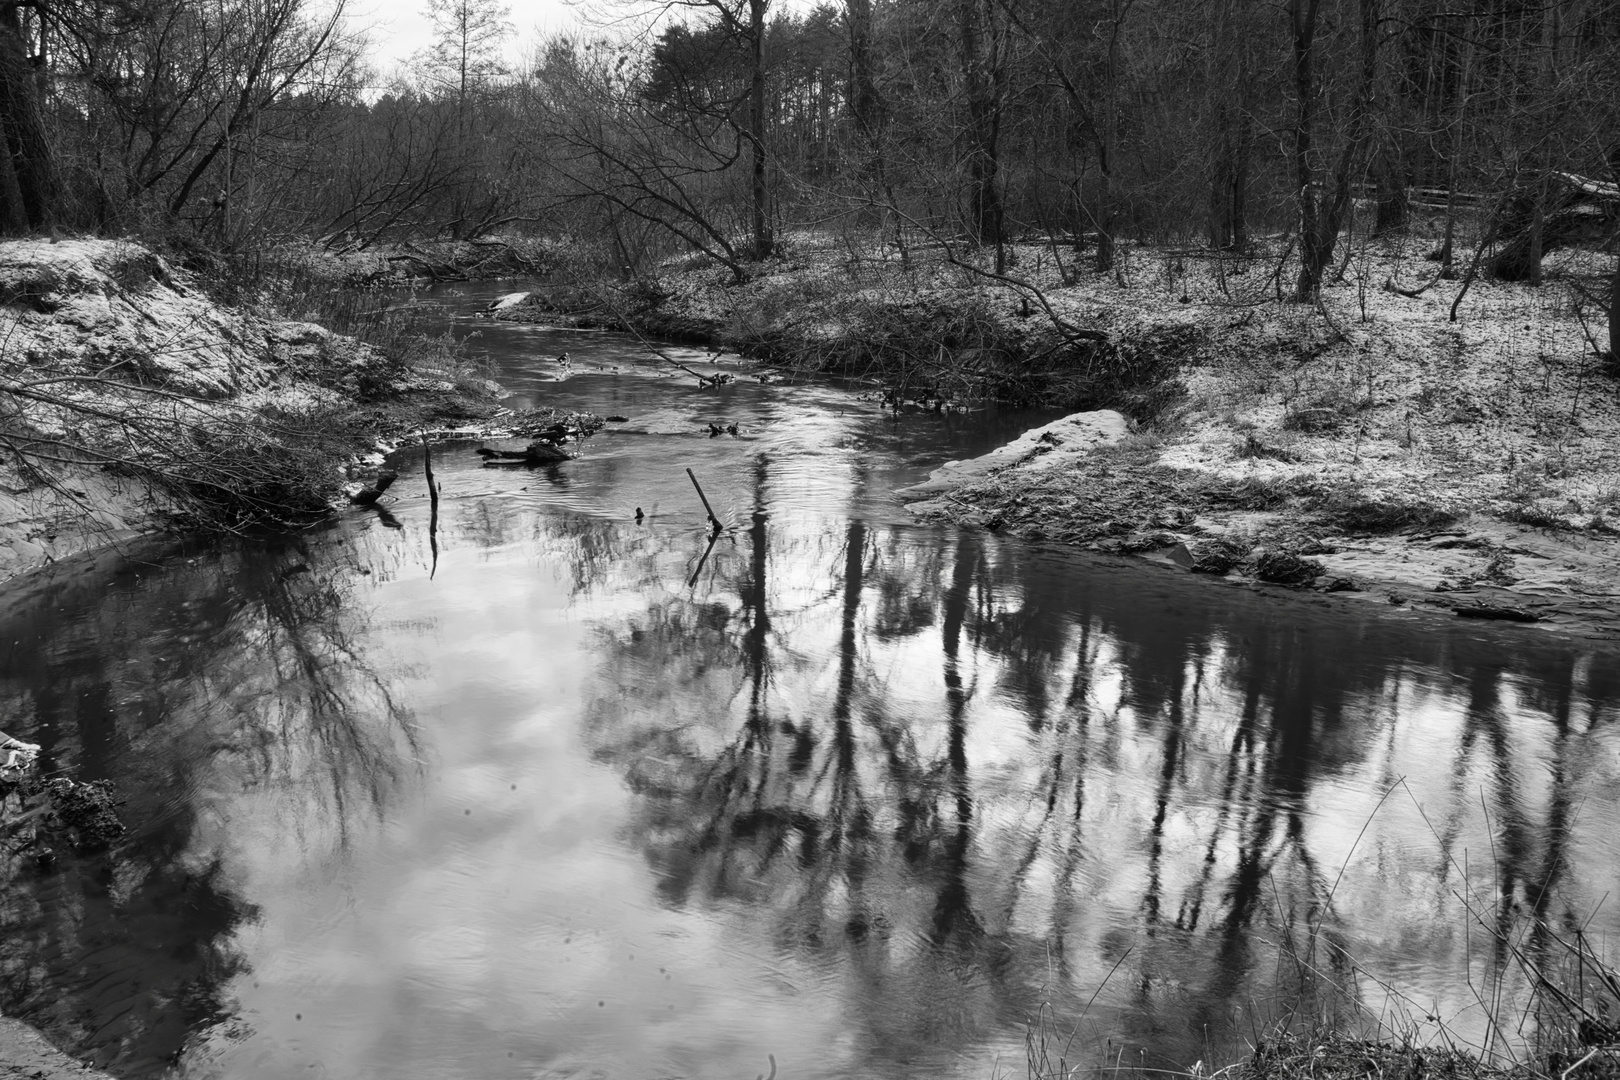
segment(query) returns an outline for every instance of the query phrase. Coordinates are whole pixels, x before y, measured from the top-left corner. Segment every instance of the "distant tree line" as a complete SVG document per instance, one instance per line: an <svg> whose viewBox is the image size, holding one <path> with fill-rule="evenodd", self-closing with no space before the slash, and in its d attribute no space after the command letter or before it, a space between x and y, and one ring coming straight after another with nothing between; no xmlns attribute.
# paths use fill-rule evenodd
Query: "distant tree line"
<svg viewBox="0 0 1620 1080"><path fill-rule="evenodd" d="M497 231L571 237L615 272L635 277L677 249L702 250L742 276L796 230L812 227L886 239L901 256L920 238L981 246L1004 268L1013 239L1041 238L1073 269L1109 272L1121 238L1245 251L1259 233L1282 236L1298 253L1300 298L1316 290L1360 199L1376 203L1375 231L1399 230L1421 213L1443 230L1442 269L1476 258L1451 225L1465 212L1484 224L1470 232L1500 277L1537 280L1542 253L1567 242L1613 242L1612 186L1620 182L1620 0L845 0L802 11L773 10L771 0L680 0L588 34L551 37L516 65L501 62L510 17L495 0L432 0L438 44L383 86L363 65L363 45L345 31L342 8L301 0L6 0L0 3L0 227L13 234L48 230L158 228L226 248L299 235L339 249L419 237L471 238Z"/></svg>

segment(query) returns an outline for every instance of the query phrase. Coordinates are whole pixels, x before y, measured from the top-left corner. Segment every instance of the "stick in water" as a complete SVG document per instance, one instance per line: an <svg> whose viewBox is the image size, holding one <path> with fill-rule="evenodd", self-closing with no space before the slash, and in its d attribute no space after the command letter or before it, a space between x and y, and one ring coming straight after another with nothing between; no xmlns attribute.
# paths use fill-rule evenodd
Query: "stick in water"
<svg viewBox="0 0 1620 1080"><path fill-rule="evenodd" d="M722 529L721 523L714 513L692 469L689 466L686 470L704 506L713 530L718 531Z"/></svg>
<svg viewBox="0 0 1620 1080"><path fill-rule="evenodd" d="M430 571L430 581L435 574L439 552L436 538L438 515L438 491L431 465L431 448L427 437L424 432L421 437L424 448L424 470L430 498L430 512L429 535L432 558L432 567Z"/></svg>

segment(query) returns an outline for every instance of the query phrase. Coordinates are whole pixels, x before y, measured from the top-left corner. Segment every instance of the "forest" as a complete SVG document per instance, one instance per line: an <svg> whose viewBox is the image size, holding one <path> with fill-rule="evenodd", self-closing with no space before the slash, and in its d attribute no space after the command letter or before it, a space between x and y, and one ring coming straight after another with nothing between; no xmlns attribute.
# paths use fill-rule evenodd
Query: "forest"
<svg viewBox="0 0 1620 1080"><path fill-rule="evenodd" d="M57 230L152 236L221 252L301 241L344 252L411 240L523 235L565 242L595 270L633 280L652 276L670 255L701 251L741 280L807 235L883 237L891 250L942 242L984 252L998 274L1016 260L1019 240L1053 244L1068 276L1110 272L1121 242L1242 252L1267 235L1298 249L1290 284L1298 300L1318 290L1358 202L1376 206L1374 233L1433 224L1441 273L1463 274L1480 249L1493 276L1540 283L1542 254L1569 244L1613 244L1620 165L1620 5L1610 0L984 0L852 0L805 9L764 0L629 0L597 6L577 30L534 43L519 64L507 60L514 13L496 0L431 0L435 45L396 72L375 71L345 9L298 0L13 0L0 6L0 105L9 153L0 164L0 225L11 235Z"/></svg>

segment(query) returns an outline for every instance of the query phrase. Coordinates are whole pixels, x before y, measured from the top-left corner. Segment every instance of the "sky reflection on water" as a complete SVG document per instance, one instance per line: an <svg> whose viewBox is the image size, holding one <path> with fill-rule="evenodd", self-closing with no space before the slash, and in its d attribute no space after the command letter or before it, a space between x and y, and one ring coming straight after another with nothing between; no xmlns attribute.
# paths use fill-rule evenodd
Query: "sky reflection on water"
<svg viewBox="0 0 1620 1080"><path fill-rule="evenodd" d="M1518 1017L1524 988L1502 939L1547 952L1541 925L1613 935L1620 677L1612 655L1544 636L1208 583L1143 565L901 523L887 492L953 450L943 442L902 438L890 422L844 398L752 388L729 399L694 399L660 432L611 434L558 474L482 471L471 454L435 456L446 494L433 578L420 480L402 479L396 529L359 510L331 529L264 545L162 550L85 564L0 614L0 696L10 733L45 744L48 764L118 781L137 835L128 850L42 876L15 868L0 896L0 924L14 947L0 970L0 1011L21 1013L129 1075L278 1077L747 1076L775 1055L783 1076L972 1076L1022 1070L1024 1025L1048 1004L1065 1033L1084 1013L1071 1062L1142 1053L1152 1063L1187 1065L1295 1006L1341 1019L1438 1016L1461 1041L1485 1042L1496 980L1501 1018ZM731 527L712 550L682 469L693 462ZM754 442L684 435L718 401L759 433ZM813 424L772 419L807 399L827 403ZM661 511L639 526L627 514L638 504Z"/></svg>

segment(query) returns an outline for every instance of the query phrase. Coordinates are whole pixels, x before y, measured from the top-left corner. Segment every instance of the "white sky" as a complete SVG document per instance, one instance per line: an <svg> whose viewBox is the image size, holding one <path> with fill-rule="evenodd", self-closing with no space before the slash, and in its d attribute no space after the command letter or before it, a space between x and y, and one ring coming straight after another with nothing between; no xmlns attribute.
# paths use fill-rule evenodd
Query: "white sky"
<svg viewBox="0 0 1620 1080"><path fill-rule="evenodd" d="M368 56L370 63L383 75L431 43L431 25L424 14L425 0L351 0L351 24L366 31L372 43ZM543 34L570 29L584 21L584 16L601 13L605 7L603 3L578 0L508 0L511 9L510 20L516 32L508 47L509 59L519 58L527 44Z"/></svg>
<svg viewBox="0 0 1620 1080"><path fill-rule="evenodd" d="M425 15L426 0L349 0L348 8L351 25L366 32L372 43L366 58L382 77L431 43L431 26ZM515 33L506 48L508 62L517 62L525 55L531 43L548 34L592 26L598 27L633 16L636 5L626 5L616 0L507 0ZM816 0L773 0L771 11L798 11L812 9ZM644 8L656 9L657 3L649 1Z"/></svg>

